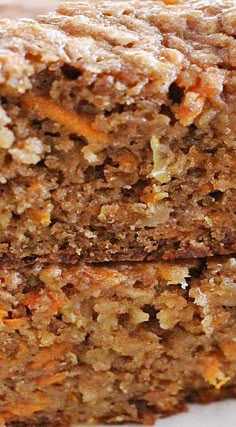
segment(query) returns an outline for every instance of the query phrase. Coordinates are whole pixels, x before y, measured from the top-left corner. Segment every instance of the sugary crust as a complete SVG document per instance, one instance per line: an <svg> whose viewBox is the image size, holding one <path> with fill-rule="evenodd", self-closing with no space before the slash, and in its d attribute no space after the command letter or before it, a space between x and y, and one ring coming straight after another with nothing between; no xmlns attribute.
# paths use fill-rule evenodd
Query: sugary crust
<svg viewBox="0 0 236 427"><path fill-rule="evenodd" d="M170 76L165 76L166 83L168 77L173 81L180 69L181 63L189 60L205 67L218 64L233 66L235 43L233 37L235 33L235 4L233 0L219 0L215 2L198 0L192 1L178 1L173 5L167 5L162 1L129 1L128 6L126 1L111 2L106 0L88 2L84 1L68 2L59 6L57 13L53 13L35 20L21 20L17 22L10 20L1 20L1 48L7 62L1 69L1 81L20 92L27 90L26 75L30 76L37 68L39 59L44 67L60 62L76 63L80 58L80 63L97 75L103 71L118 72L123 68L133 68L133 79L140 74L148 78L155 73L161 76L164 68ZM221 36L225 47L216 51L217 41L216 35ZM168 51L174 47L168 45L180 42L176 52ZM169 59L160 55L165 52L170 54ZM197 44L202 41L207 41L208 49L202 44ZM177 52L181 46L180 40L182 40L182 52ZM90 45L88 50L88 37L90 37ZM171 53L176 54L177 57L171 57ZM13 62L13 45L15 57ZM19 82L24 83L19 88ZM100 54L100 61L96 60ZM163 92L167 89L163 86ZM29 58L24 57L27 53ZM32 36L34 41L32 45Z"/></svg>

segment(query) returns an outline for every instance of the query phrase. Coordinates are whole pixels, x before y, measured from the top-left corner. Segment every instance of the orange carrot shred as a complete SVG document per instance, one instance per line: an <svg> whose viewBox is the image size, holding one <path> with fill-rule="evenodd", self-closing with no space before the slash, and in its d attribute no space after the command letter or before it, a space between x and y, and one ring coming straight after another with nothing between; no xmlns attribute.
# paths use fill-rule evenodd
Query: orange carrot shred
<svg viewBox="0 0 236 427"><path fill-rule="evenodd" d="M66 376L66 374L62 372L61 373L57 373L52 375L42 377L38 377L36 380L37 385L40 387L46 387L53 384L58 383L59 383L63 382Z"/></svg>
<svg viewBox="0 0 236 427"><path fill-rule="evenodd" d="M193 91L190 91L186 93L184 98L180 105L177 107L175 113L176 117L180 122L183 126L188 126L192 124L193 122L202 112L206 98L205 96Z"/></svg>
<svg viewBox="0 0 236 427"><path fill-rule="evenodd" d="M32 414L36 412L42 411L45 409L46 405L45 403L20 403L16 403L11 405L6 405L5 408L7 411L16 416L27 416Z"/></svg>
<svg viewBox="0 0 236 427"><path fill-rule="evenodd" d="M31 192L41 192L43 188L41 184L36 180L34 182L33 180L28 188L28 191Z"/></svg>
<svg viewBox="0 0 236 427"><path fill-rule="evenodd" d="M56 315L58 312L61 306L65 303L65 299L64 295L60 295L60 294L55 292L55 293L44 291L40 294L37 294L33 292L28 293L23 297L22 302L26 305L31 309L33 309L37 308L36 305L37 304L41 305L41 301L44 301L45 296L46 297L48 298L48 302L47 307L44 302L45 311L46 309L48 314Z"/></svg>
<svg viewBox="0 0 236 427"><path fill-rule="evenodd" d="M36 221L42 224L46 224L50 223L50 213L45 210L40 209L36 210L37 209L30 211Z"/></svg>
<svg viewBox="0 0 236 427"><path fill-rule="evenodd" d="M225 356L228 360L236 361L236 342L234 341L230 341L232 342L225 342L221 344L221 348Z"/></svg>
<svg viewBox="0 0 236 427"><path fill-rule="evenodd" d="M22 301L25 305L29 306L29 308L34 308L35 304L36 304L40 297L40 295L34 292L30 292L28 293L27 293L24 297Z"/></svg>
<svg viewBox="0 0 236 427"><path fill-rule="evenodd" d="M5 421L9 419L10 418L12 418L12 414L10 412L4 411L5 412L0 412L0 420L4 420Z"/></svg>
<svg viewBox="0 0 236 427"><path fill-rule="evenodd" d="M9 327L13 329L18 329L26 325L27 325L27 319L23 318L17 318L13 319L3 319L3 323Z"/></svg>
<svg viewBox="0 0 236 427"><path fill-rule="evenodd" d="M23 105L28 109L35 112L39 117L43 118L47 118L64 126L73 133L83 136L88 139L103 144L108 142L108 138L107 134L99 130L93 128L90 121L81 115L71 110L67 109L52 99L46 97L38 94L28 93L23 94L22 99Z"/></svg>
<svg viewBox="0 0 236 427"><path fill-rule="evenodd" d="M49 347L43 349L33 356L32 361L30 365L33 369L37 369L41 368L47 364L49 362L58 358L62 355L68 350L70 346L68 344L64 343L56 343Z"/></svg>
<svg viewBox="0 0 236 427"><path fill-rule="evenodd" d="M204 368L203 373L203 374L205 381L212 385L217 389L219 390L224 384L230 380L230 378L225 376L225 374L221 371L220 366L220 362L218 356L214 353L210 353L203 367Z"/></svg>

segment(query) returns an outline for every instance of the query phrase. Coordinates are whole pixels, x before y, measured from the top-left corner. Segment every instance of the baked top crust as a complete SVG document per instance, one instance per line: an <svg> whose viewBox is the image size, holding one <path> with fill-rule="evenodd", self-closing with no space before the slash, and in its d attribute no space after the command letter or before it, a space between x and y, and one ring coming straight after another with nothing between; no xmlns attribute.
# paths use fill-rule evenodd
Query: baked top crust
<svg viewBox="0 0 236 427"><path fill-rule="evenodd" d="M39 67L48 66L53 67L58 62L66 62L84 67L91 74L98 74L105 71L114 75L132 69L132 80L141 75L145 78L158 78L159 85L157 89L160 97L167 91L170 83L174 81L181 68L197 65L203 70L209 67L217 68L220 75L224 72L219 70L235 67L235 53L236 11L235 2L231 0L219 0L215 2L194 0L190 1L140 1L132 0L127 3L126 1L82 1L62 3L56 12L35 19L9 20L0 20L1 30L1 61L0 82L22 93L31 87L29 78Z"/></svg>

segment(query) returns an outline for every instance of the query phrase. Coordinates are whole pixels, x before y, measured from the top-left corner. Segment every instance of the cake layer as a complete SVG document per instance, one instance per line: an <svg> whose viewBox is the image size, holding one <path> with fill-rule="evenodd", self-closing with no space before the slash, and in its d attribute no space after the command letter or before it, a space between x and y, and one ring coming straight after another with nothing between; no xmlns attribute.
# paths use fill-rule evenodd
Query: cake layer
<svg viewBox="0 0 236 427"><path fill-rule="evenodd" d="M80 258L87 261L172 259L178 257L202 257L214 254L229 254L236 251L235 202L236 175L235 130L236 81L235 76L235 0L201 1L104 1L80 1L59 6L58 12L33 20L0 20L0 63L0 126L1 197L0 206L0 251L3 262L11 260L76 262Z"/></svg>
<svg viewBox="0 0 236 427"><path fill-rule="evenodd" d="M79 264L72 266L60 264L37 264L19 269L1 267L0 275L1 281L0 306L1 325L0 338L1 348L0 393L0 420L8 426L42 425L63 426L67 427L78 421L110 423L135 422L152 423L156 418L186 409L186 402L190 400L206 401L234 395L236 391L236 284L235 280L236 260L215 258L207 260L146 263L121 263L106 265Z"/></svg>

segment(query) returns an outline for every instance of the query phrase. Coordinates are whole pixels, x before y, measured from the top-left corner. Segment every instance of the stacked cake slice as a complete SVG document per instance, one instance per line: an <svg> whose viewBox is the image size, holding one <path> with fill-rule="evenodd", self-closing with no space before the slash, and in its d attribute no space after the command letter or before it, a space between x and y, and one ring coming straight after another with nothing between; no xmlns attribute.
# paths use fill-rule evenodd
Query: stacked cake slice
<svg viewBox="0 0 236 427"><path fill-rule="evenodd" d="M235 394L236 388L236 226L236 155L235 151L236 121L236 10L234 0L203 1L137 0L83 0L62 4L56 12L36 19L0 20L0 260L0 304L1 382L0 421L7 426L69 426L77 421L114 423L131 422L153 423L156 418L185 409L188 400L208 401Z"/></svg>

